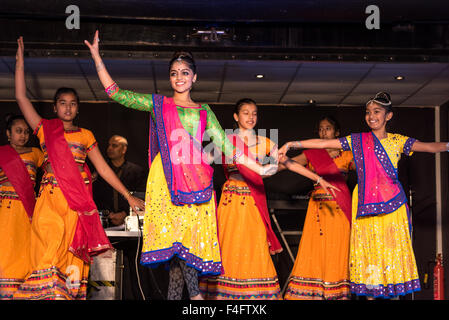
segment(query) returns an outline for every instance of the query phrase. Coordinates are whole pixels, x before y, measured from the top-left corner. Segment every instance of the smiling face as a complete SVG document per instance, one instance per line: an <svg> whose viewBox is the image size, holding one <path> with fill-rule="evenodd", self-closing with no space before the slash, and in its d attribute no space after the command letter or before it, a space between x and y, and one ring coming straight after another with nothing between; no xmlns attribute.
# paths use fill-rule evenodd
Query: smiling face
<svg viewBox="0 0 449 320"><path fill-rule="evenodd" d="M172 65L170 69L170 83L174 91L178 93L183 93L188 92L192 89L193 84L196 80L197 76L189 67L188 64L182 61L175 61Z"/></svg>
<svg viewBox="0 0 449 320"><path fill-rule="evenodd" d="M69 122L73 121L76 116L78 112L78 102L76 96L72 93L62 93L58 98L54 106L54 110L56 113L58 118L65 122Z"/></svg>
<svg viewBox="0 0 449 320"><path fill-rule="evenodd" d="M29 139L30 134L30 130L25 120L21 119L16 119L13 123L10 130L7 130L7 135L11 145L14 147L14 146L19 147L25 147L25 146Z"/></svg>
<svg viewBox="0 0 449 320"><path fill-rule="evenodd" d="M323 119L320 123L319 125L318 132L320 139L334 139L339 136L340 132L336 131L334 125L330 123L327 119Z"/></svg>
<svg viewBox="0 0 449 320"><path fill-rule="evenodd" d="M255 104L251 103L246 103L241 106L238 114L234 112L234 119L241 130L253 130L257 123L257 108Z"/></svg>
<svg viewBox="0 0 449 320"><path fill-rule="evenodd" d="M387 112L385 108L374 102L370 102L366 107L365 119L367 124L372 131L384 130L388 121L392 118L393 114L392 112Z"/></svg>

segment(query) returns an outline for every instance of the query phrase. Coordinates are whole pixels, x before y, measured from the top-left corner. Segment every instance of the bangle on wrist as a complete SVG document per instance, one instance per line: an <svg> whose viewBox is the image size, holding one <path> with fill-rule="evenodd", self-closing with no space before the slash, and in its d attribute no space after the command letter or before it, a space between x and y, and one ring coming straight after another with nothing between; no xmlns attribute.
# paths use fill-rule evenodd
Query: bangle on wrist
<svg viewBox="0 0 449 320"><path fill-rule="evenodd" d="M110 97L116 92L119 90L118 86L115 82L113 83L105 89L106 94Z"/></svg>
<svg viewBox="0 0 449 320"><path fill-rule="evenodd" d="M314 184L314 186L315 186L319 185L322 179L321 175L320 177L319 175L318 178Z"/></svg>
<svg viewBox="0 0 449 320"><path fill-rule="evenodd" d="M294 141L290 144L289 145L289 150L290 148L301 149L302 147L302 145L300 141Z"/></svg>
<svg viewBox="0 0 449 320"><path fill-rule="evenodd" d="M128 202L129 198L133 195L130 193L131 192L127 190L125 194L123 196Z"/></svg>

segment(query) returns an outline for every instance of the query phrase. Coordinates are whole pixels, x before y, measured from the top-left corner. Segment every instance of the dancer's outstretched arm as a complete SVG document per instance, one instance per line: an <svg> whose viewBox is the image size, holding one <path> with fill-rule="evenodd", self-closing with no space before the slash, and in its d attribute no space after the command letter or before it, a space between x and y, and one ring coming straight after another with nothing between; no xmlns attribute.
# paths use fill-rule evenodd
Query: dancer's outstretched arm
<svg viewBox="0 0 449 320"><path fill-rule="evenodd" d="M279 151L279 156L285 156L289 149L295 148L298 149L341 149L342 147L339 139L309 139L307 140L295 141L291 141L284 144Z"/></svg>
<svg viewBox="0 0 449 320"><path fill-rule="evenodd" d="M143 200L137 198L132 196L123 184L110 167L104 159L99 150L97 146L91 150L88 154L89 159L93 164L96 170L99 174L107 183L124 197L128 202L135 212L140 210L143 213L145 210L145 205Z"/></svg>
<svg viewBox="0 0 449 320"><path fill-rule="evenodd" d="M320 176L310 170L306 168L301 164L285 156L281 156L279 159L279 164L286 167L289 170L299 174L310 179L316 183L314 184L319 184L326 192L335 196L334 190L341 190L331 184L325 180Z"/></svg>
<svg viewBox="0 0 449 320"><path fill-rule="evenodd" d="M412 146L411 151L418 152L426 152L433 153L444 152L449 150L449 143L447 142L427 142L415 141L415 142Z"/></svg>
<svg viewBox="0 0 449 320"><path fill-rule="evenodd" d="M30 100L28 98L26 94L26 87L24 65L24 49L23 38L21 37L17 40L18 46L16 56L15 79L15 97L21 111L32 130L35 130L42 118L36 111Z"/></svg>

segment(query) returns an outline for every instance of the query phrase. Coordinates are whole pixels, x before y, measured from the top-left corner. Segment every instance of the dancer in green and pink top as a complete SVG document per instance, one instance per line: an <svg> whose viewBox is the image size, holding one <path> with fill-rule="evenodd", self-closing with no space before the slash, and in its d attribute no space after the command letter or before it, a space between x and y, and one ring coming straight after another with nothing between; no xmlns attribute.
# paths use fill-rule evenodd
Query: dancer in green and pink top
<svg viewBox="0 0 449 320"><path fill-rule="evenodd" d="M98 75L109 96L114 100L127 107L150 113L149 173L146 191L146 206L144 222L144 235L141 259L141 265L155 266L161 263L170 262L170 270L168 299L172 300L181 299L185 279L191 299L202 299L198 286L198 275L217 275L223 271L217 234L215 199L212 181L213 170L207 162L201 144L206 130L213 141L224 154L254 171L264 175L276 173L277 165L262 166L247 157L229 141L209 106L195 102L191 99L190 91L197 78L195 63L191 54L184 52L176 53L169 64L169 79L174 92L172 97L148 94L140 94L120 89L108 73L99 53L99 39L97 30L92 44L86 41L96 65Z"/></svg>

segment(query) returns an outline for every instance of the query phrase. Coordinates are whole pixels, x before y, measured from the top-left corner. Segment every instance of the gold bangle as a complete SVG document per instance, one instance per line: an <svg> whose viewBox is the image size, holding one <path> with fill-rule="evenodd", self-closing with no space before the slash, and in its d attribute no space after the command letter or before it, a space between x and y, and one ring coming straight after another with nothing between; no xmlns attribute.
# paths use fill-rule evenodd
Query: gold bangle
<svg viewBox="0 0 449 320"><path fill-rule="evenodd" d="M133 195L130 193L131 192L127 190L124 196L123 194L123 196L126 200L130 200L128 199Z"/></svg>

